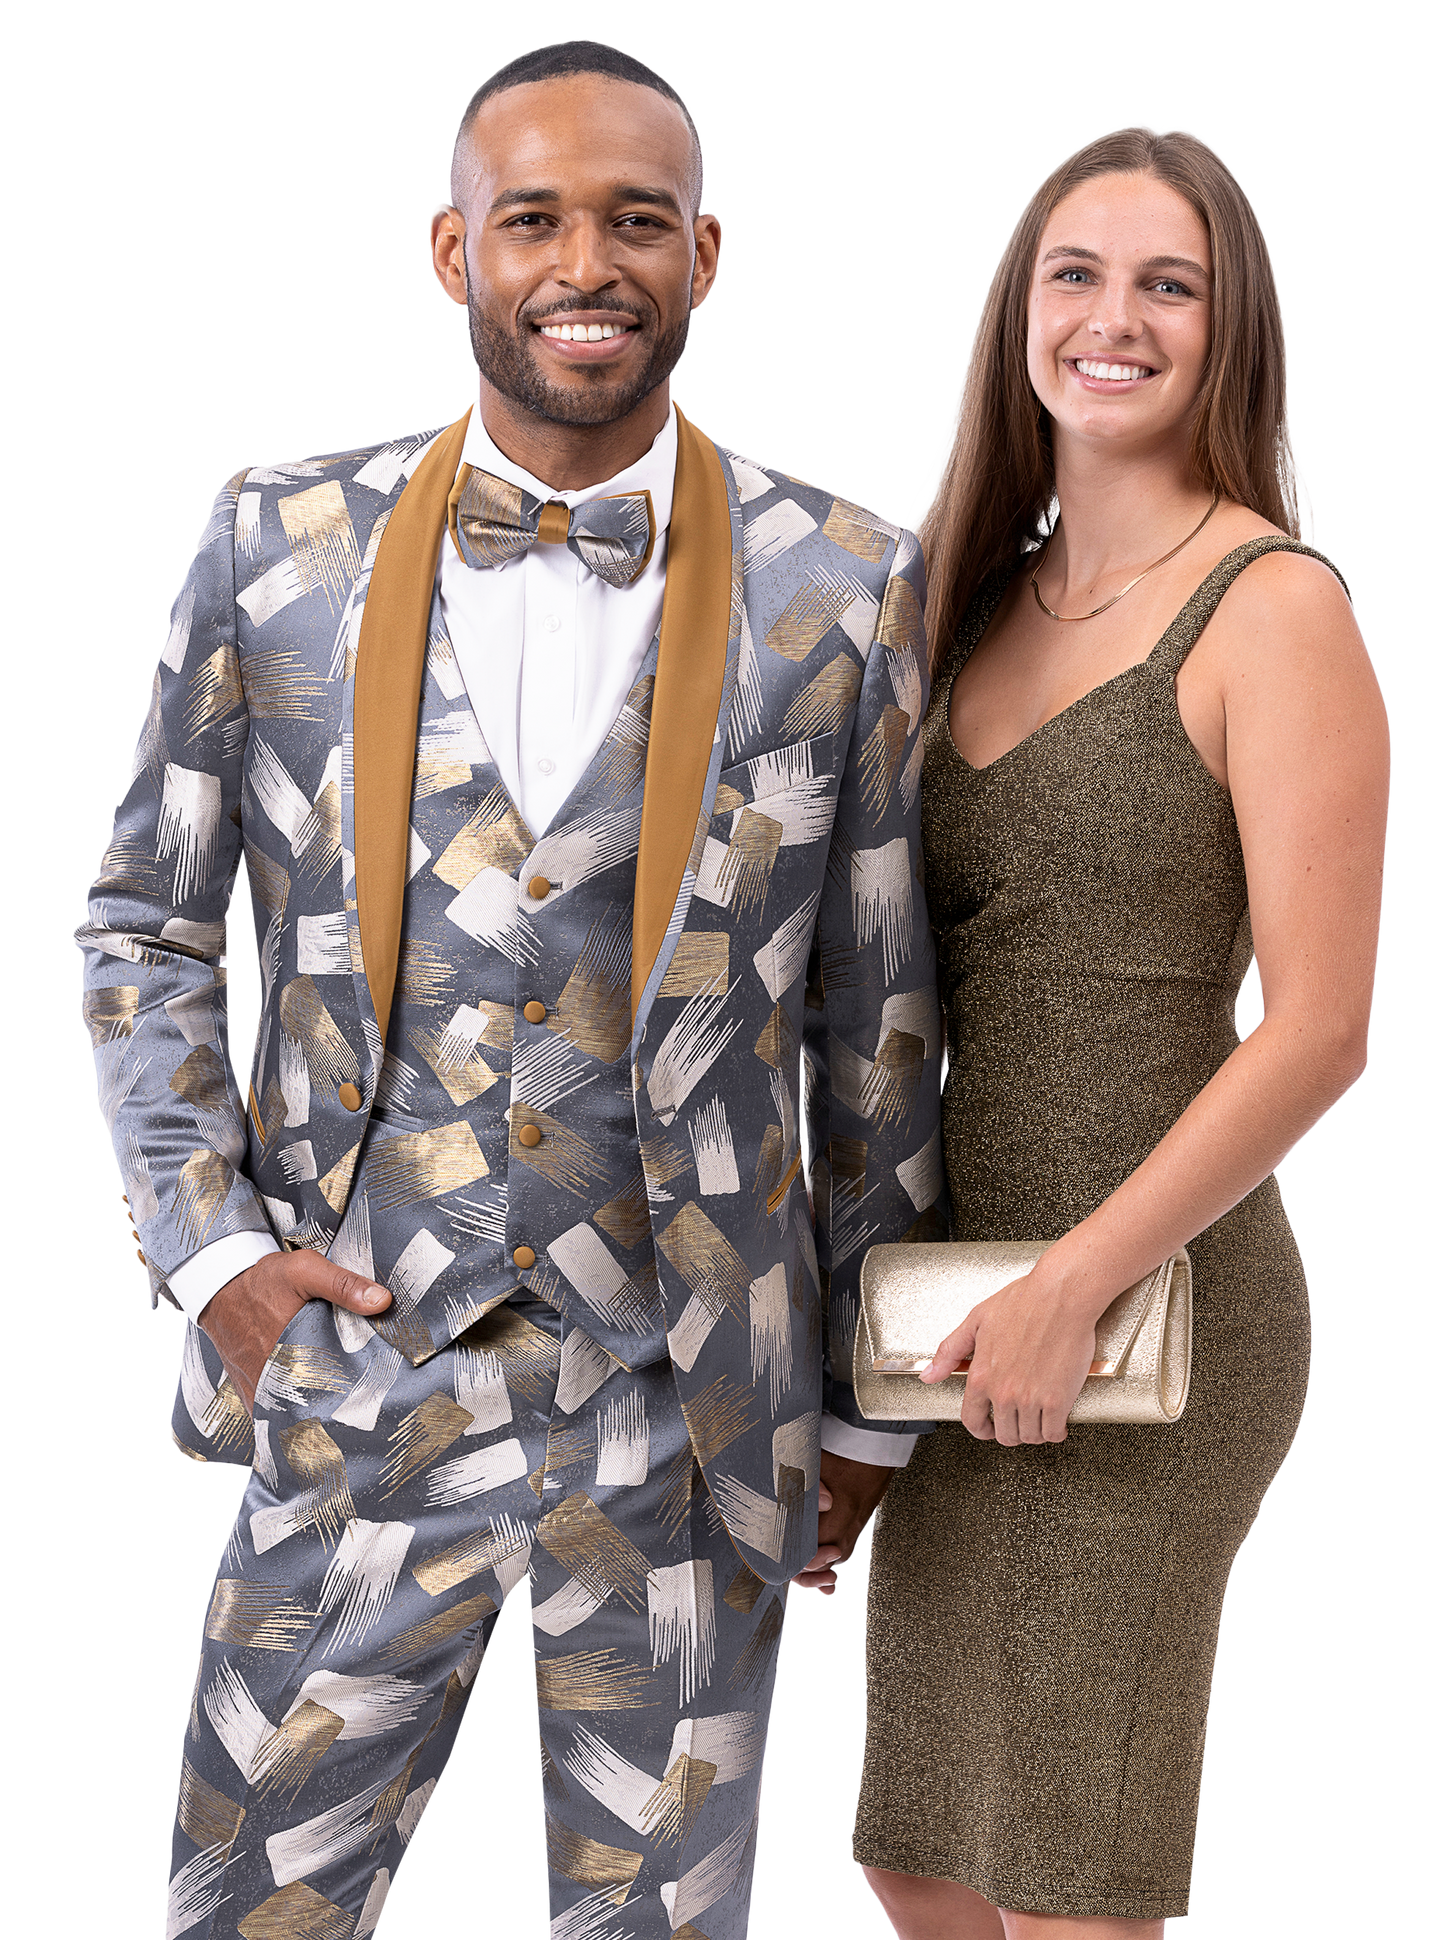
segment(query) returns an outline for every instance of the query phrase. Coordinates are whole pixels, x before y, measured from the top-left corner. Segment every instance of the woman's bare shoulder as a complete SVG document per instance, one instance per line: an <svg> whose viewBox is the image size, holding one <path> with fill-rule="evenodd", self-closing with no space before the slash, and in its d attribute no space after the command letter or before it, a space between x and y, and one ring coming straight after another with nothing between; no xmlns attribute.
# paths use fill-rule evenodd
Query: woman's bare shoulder
<svg viewBox="0 0 1445 1940"><path fill-rule="evenodd" d="M1326 634L1342 645L1360 643L1348 594L1340 576L1323 558L1282 548L1261 553L1237 574L1221 600L1213 627L1216 650L1247 643L1257 649L1266 638L1287 655L1291 647L1319 649ZM1229 552L1261 537L1290 537L1268 521L1242 507L1234 506L1227 536Z"/></svg>

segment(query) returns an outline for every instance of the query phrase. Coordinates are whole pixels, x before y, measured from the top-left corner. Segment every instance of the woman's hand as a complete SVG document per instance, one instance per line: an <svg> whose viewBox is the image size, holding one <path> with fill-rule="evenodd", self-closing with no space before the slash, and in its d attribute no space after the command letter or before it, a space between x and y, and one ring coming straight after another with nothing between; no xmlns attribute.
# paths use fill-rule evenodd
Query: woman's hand
<svg viewBox="0 0 1445 1940"><path fill-rule="evenodd" d="M926 1384L941 1381L969 1362L961 1422L975 1438L1010 1446L1064 1441L1067 1435L1067 1419L1095 1355L1094 1313L1066 1294L1042 1269L1043 1261L1034 1271L979 1303L939 1347L931 1364L920 1376Z"/></svg>

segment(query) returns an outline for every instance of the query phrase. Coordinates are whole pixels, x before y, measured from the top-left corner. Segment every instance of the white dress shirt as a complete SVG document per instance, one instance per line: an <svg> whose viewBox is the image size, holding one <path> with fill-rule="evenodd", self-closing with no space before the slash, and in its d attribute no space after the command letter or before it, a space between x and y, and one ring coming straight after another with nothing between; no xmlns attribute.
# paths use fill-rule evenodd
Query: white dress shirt
<svg viewBox="0 0 1445 1940"><path fill-rule="evenodd" d="M658 626L662 606L677 449L676 416L673 412L645 455L613 478L579 491L559 491L528 473L498 450L474 407L463 446L463 462L572 509L594 498L645 490L651 493L656 537L650 562L630 585L615 588L592 572L565 546L539 544L496 568L472 568L462 560L449 534L443 539L437 576L442 613L474 714L499 774L534 837L541 838L581 779L622 708ZM271 1235L245 1231L210 1243L169 1274L168 1286L183 1310L195 1320L216 1291L277 1246ZM890 1467L906 1464L917 1437L862 1430L825 1416L822 1446L841 1455Z"/></svg>
<svg viewBox="0 0 1445 1940"><path fill-rule="evenodd" d="M634 582L617 589L591 571L565 546L539 544L500 567L475 569L463 562L450 535L443 543L438 577L443 616L480 730L508 790L534 837L541 838L584 773L621 710L658 626L662 606L677 449L676 419L673 412L645 455L609 481L578 491L556 491L501 454L474 409L463 449L463 461L540 497L574 508L593 499L646 490L651 494L656 534L651 560Z"/></svg>

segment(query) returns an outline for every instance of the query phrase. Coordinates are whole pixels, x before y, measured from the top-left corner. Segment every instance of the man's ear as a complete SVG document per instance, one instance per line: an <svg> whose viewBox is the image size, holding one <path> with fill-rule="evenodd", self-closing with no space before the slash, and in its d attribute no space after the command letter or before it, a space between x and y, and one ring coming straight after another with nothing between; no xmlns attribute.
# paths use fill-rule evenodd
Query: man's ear
<svg viewBox="0 0 1445 1940"><path fill-rule="evenodd" d="M710 215L698 215L693 222L695 256L692 280L690 308L695 309L704 301L716 277L721 238L721 227L717 218Z"/></svg>
<svg viewBox="0 0 1445 1940"><path fill-rule="evenodd" d="M467 288L464 258L466 231L466 219L456 207L446 205L433 216L431 227L431 239L434 271L440 283L454 302L464 306L467 301Z"/></svg>

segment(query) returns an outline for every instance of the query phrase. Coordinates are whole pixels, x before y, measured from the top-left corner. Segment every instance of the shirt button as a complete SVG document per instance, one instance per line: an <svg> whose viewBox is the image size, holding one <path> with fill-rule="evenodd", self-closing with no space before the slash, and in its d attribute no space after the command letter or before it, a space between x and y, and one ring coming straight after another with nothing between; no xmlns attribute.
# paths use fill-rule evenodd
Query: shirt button
<svg viewBox="0 0 1445 1940"><path fill-rule="evenodd" d="M356 1085L349 1083L343 1083L338 1089L338 1100L350 1112L357 1112L362 1106L362 1094Z"/></svg>
<svg viewBox="0 0 1445 1940"><path fill-rule="evenodd" d="M556 763L548 757L538 759L537 766L538 770L544 775L550 776L555 770Z"/></svg>
<svg viewBox="0 0 1445 1940"><path fill-rule="evenodd" d="M538 875L529 880L527 887L528 895L535 901L544 900L551 891L552 884L548 878Z"/></svg>
<svg viewBox="0 0 1445 1940"><path fill-rule="evenodd" d="M555 633L559 631L561 626L561 621L558 615L554 613L547 613L542 618L542 628L549 633Z"/></svg>
<svg viewBox="0 0 1445 1940"><path fill-rule="evenodd" d="M531 1000L524 1006L523 1014L528 1023L537 1024L543 1022L546 1016L546 1009L544 1004L537 1000Z"/></svg>
<svg viewBox="0 0 1445 1940"><path fill-rule="evenodd" d="M520 1145L528 1149L535 1148L542 1141L542 1134L539 1128L534 1124L529 1123L523 1125L518 1132L518 1140Z"/></svg>
<svg viewBox="0 0 1445 1940"><path fill-rule="evenodd" d="M535 1252L530 1247L523 1245L515 1248L512 1256L514 1267L524 1271L534 1267L536 1260Z"/></svg>

